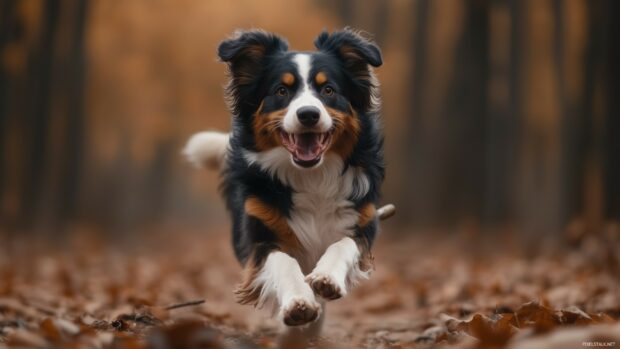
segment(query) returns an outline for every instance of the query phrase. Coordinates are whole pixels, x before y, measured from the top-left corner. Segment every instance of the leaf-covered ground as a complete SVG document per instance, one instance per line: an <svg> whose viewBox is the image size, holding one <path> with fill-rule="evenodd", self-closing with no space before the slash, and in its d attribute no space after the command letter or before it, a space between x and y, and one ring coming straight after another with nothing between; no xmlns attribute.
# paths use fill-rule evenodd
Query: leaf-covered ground
<svg viewBox="0 0 620 349"><path fill-rule="evenodd" d="M491 242L480 237L457 238L391 235L381 235L375 246L376 269L371 278L343 299L329 303L323 336L312 345L322 348L420 348L443 347L496 348L582 348L588 346L611 347L620 346L620 230L611 226L595 236L576 234L556 244L519 249L508 239ZM270 312L236 304L232 292L241 272L230 247L228 233L217 234L163 234L132 239L121 244L103 243L84 234L63 244L47 244L19 237L5 243L0 254L0 347L47 348L276 348L279 323L270 317Z"/></svg>

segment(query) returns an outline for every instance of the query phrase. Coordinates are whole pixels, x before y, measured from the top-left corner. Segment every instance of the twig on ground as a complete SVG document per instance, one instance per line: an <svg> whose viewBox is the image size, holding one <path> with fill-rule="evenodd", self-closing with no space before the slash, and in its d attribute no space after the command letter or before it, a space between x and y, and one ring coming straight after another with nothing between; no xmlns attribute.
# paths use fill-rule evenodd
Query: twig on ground
<svg viewBox="0 0 620 349"><path fill-rule="evenodd" d="M171 310L180 308L185 307L199 305L205 303L205 300L203 299L201 300L196 300L179 303L171 305L165 307L166 310Z"/></svg>

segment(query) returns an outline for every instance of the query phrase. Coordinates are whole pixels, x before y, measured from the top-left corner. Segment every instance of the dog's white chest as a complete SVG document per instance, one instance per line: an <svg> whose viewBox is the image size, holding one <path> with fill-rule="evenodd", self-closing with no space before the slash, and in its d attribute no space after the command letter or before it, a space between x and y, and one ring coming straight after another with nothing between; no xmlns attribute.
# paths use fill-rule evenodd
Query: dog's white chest
<svg viewBox="0 0 620 349"><path fill-rule="evenodd" d="M326 154L320 167L309 169L301 169L292 165L288 152L282 148L276 148L262 153L246 153L246 157L250 163L256 163L292 189L292 196L293 206L289 213L288 223L303 247L302 255L297 257L303 269L311 268L325 251L328 246L346 236L351 236L359 216L351 200L362 197L369 192L369 183L368 179L361 169L356 167L350 167L343 172L344 166L341 158L335 154Z"/></svg>
<svg viewBox="0 0 620 349"><path fill-rule="evenodd" d="M314 265L328 246L346 236L351 236L359 214L354 208L352 202L348 200L348 195L342 189L348 185L342 183L331 188L324 188L318 182L316 188L305 188L293 194L293 205L288 222L290 227L295 233L303 248L303 264Z"/></svg>

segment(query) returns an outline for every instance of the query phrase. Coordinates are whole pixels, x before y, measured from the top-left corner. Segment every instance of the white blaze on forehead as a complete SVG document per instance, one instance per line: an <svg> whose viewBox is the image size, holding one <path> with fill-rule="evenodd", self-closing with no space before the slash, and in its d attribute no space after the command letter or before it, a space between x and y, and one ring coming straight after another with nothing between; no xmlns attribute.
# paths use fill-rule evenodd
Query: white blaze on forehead
<svg viewBox="0 0 620 349"><path fill-rule="evenodd" d="M301 53L295 55L293 59L297 66L297 72L301 78L300 85L300 89L289 105L288 111L283 120L283 127L286 132L291 133L301 132L303 128L297 117L297 110L302 107L307 106L313 106L318 108L320 112L320 116L319 121L316 126L316 132L327 132L332 126L332 121L324 105L315 95L310 86L310 72L312 67L311 54Z"/></svg>
<svg viewBox="0 0 620 349"><path fill-rule="evenodd" d="M298 68L298 72L301 77L302 82L303 90L309 90L308 82L309 80L309 75L311 68L311 58L309 54L297 54L294 58L295 63L296 63Z"/></svg>

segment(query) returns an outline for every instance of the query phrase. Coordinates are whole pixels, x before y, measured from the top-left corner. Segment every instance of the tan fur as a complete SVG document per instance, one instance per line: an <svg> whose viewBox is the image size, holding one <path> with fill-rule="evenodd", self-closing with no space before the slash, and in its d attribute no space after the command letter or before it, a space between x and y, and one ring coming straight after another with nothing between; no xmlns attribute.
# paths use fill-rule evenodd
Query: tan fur
<svg viewBox="0 0 620 349"><path fill-rule="evenodd" d="M277 238L282 251L287 252L294 252L299 250L301 245L294 233L289 226L285 216L277 209L266 204L257 198L255 197L248 197L245 202L245 211L248 215L258 219L275 234Z"/></svg>
<svg viewBox="0 0 620 349"><path fill-rule="evenodd" d="M248 258L248 262L244 269L244 271L241 283L237 285L234 291L235 297L238 303L246 305L247 304L257 306L262 289L259 284L255 287L253 283L259 272L262 267L262 262L259 266L255 264L255 260L253 254Z"/></svg>
<svg viewBox="0 0 620 349"><path fill-rule="evenodd" d="M358 141L360 130L360 125L357 116L350 106L350 113L340 111L330 108L326 108L332 118L334 123L334 130L332 144L330 150L341 156L341 158L346 159L349 157Z"/></svg>
<svg viewBox="0 0 620 349"><path fill-rule="evenodd" d="M369 270L374 269L374 258L371 252L369 243L366 238L360 237L353 238L358 246L360 253L359 266L360 270L365 272ZM357 225L360 229L366 226L376 217L376 209L375 205L371 203L367 203L358 210L360 214Z"/></svg>
<svg viewBox="0 0 620 349"><path fill-rule="evenodd" d="M277 209L266 204L259 199L251 196L246 199L244 207L246 214L259 220L276 235L280 250L289 253L299 250L300 244L293 232L288 225L286 219ZM254 281L263 266L264 260L260 264L256 264L254 254L248 258L248 262L245 267L242 281L236 288L234 292L237 300L240 304L248 304L257 306L262 289L260 285L254 285Z"/></svg>
<svg viewBox="0 0 620 349"><path fill-rule="evenodd" d="M323 72L318 72L315 76L315 81L317 85L321 85L327 82L327 77L325 73Z"/></svg>
<svg viewBox="0 0 620 349"><path fill-rule="evenodd" d="M356 237L354 239L358 247L360 254L358 265L362 272L366 272L370 270L374 270L374 257L371 252L369 243L367 239L363 237Z"/></svg>
<svg viewBox="0 0 620 349"><path fill-rule="evenodd" d="M281 79L282 83L290 87L291 86L294 84L295 80L295 78L293 74L286 72L288 73L283 74L282 78Z"/></svg>
<svg viewBox="0 0 620 349"><path fill-rule="evenodd" d="M367 203L358 210L360 214L358 221L358 227L362 228L364 227L374 219L376 214L376 209L375 205L371 203Z"/></svg>
<svg viewBox="0 0 620 349"><path fill-rule="evenodd" d="M258 151L265 151L281 145L281 140L278 131L278 127L281 123L287 111L286 109L278 110L267 114L262 113L263 104L262 102L254 116L253 124L253 128L256 141L256 146Z"/></svg>

